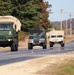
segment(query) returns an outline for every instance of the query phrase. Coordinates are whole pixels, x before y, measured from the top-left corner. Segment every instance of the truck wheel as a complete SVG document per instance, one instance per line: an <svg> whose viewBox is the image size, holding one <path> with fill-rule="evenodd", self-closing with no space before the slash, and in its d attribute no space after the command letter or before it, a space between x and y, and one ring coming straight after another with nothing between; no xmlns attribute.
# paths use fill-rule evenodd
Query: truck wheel
<svg viewBox="0 0 74 75"><path fill-rule="evenodd" d="M46 49L47 48L46 45L43 45L43 49Z"/></svg>
<svg viewBox="0 0 74 75"><path fill-rule="evenodd" d="M53 47L53 45L54 44L50 43L50 47Z"/></svg>
<svg viewBox="0 0 74 75"><path fill-rule="evenodd" d="M30 44L28 44L28 49L33 49L33 46Z"/></svg>
<svg viewBox="0 0 74 75"><path fill-rule="evenodd" d="M64 43L61 43L61 47L64 47Z"/></svg>
<svg viewBox="0 0 74 75"><path fill-rule="evenodd" d="M13 43L11 46L11 51L18 51L18 45L17 45Z"/></svg>

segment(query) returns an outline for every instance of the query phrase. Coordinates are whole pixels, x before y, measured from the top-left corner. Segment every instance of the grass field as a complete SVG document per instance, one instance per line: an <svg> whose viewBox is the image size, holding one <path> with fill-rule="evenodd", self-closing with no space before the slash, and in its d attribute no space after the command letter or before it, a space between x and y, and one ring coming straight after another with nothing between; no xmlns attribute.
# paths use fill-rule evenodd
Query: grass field
<svg viewBox="0 0 74 75"><path fill-rule="evenodd" d="M37 74L42 75L74 75L74 58L70 58L69 60L68 58L64 60L61 62L59 59L59 62L54 64L52 64L37 72Z"/></svg>
<svg viewBox="0 0 74 75"><path fill-rule="evenodd" d="M74 75L74 60L72 61L71 61L68 63L59 67L60 68L56 68L59 69L57 71L58 73L56 74L61 75Z"/></svg>
<svg viewBox="0 0 74 75"><path fill-rule="evenodd" d="M74 75L74 59L69 59L71 60L65 60L64 62L56 64L50 65L45 68L42 70L36 73L42 75L42 74L45 75Z"/></svg>

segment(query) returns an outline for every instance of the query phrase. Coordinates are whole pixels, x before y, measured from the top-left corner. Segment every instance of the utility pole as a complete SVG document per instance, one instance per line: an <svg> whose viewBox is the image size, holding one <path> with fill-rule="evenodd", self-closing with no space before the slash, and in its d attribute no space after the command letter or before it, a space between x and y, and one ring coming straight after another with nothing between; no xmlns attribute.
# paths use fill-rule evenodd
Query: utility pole
<svg viewBox="0 0 74 75"><path fill-rule="evenodd" d="M67 27L68 29L67 23L67 19L66 20L66 37L67 35ZM67 13L66 12L66 17L67 17Z"/></svg>
<svg viewBox="0 0 74 75"><path fill-rule="evenodd" d="M60 30L62 30L62 12L63 10L61 8L61 19L60 26Z"/></svg>
<svg viewBox="0 0 74 75"><path fill-rule="evenodd" d="M70 35L72 35L72 22L71 15L72 17L71 12L69 16L70 16Z"/></svg>
<svg viewBox="0 0 74 75"><path fill-rule="evenodd" d="M67 35L67 27L68 29L67 24L67 19L66 22L66 37Z"/></svg>

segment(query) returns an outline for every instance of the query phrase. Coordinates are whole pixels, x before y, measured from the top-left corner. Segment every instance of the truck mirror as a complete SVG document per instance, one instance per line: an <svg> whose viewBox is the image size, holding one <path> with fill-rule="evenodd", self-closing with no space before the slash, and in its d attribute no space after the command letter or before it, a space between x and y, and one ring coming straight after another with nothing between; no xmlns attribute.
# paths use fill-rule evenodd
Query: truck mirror
<svg viewBox="0 0 74 75"><path fill-rule="evenodd" d="M16 30L16 26L15 24L15 28Z"/></svg>

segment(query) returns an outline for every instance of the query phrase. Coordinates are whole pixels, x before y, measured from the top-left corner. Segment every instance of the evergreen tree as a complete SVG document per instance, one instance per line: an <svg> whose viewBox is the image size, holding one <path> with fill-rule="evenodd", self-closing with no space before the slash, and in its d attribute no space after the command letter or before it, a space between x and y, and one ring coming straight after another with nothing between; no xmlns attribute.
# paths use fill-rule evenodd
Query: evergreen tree
<svg viewBox="0 0 74 75"><path fill-rule="evenodd" d="M48 25L51 26L49 25L50 23L48 20L48 16L49 14L46 10L48 7L49 6L48 3L44 3L43 0L0 0L0 11L1 9L0 13L1 17L3 15L11 15L16 17L21 21L22 25L22 31L23 29L26 33L27 32L32 28L38 28L42 26L46 29L47 29Z"/></svg>

